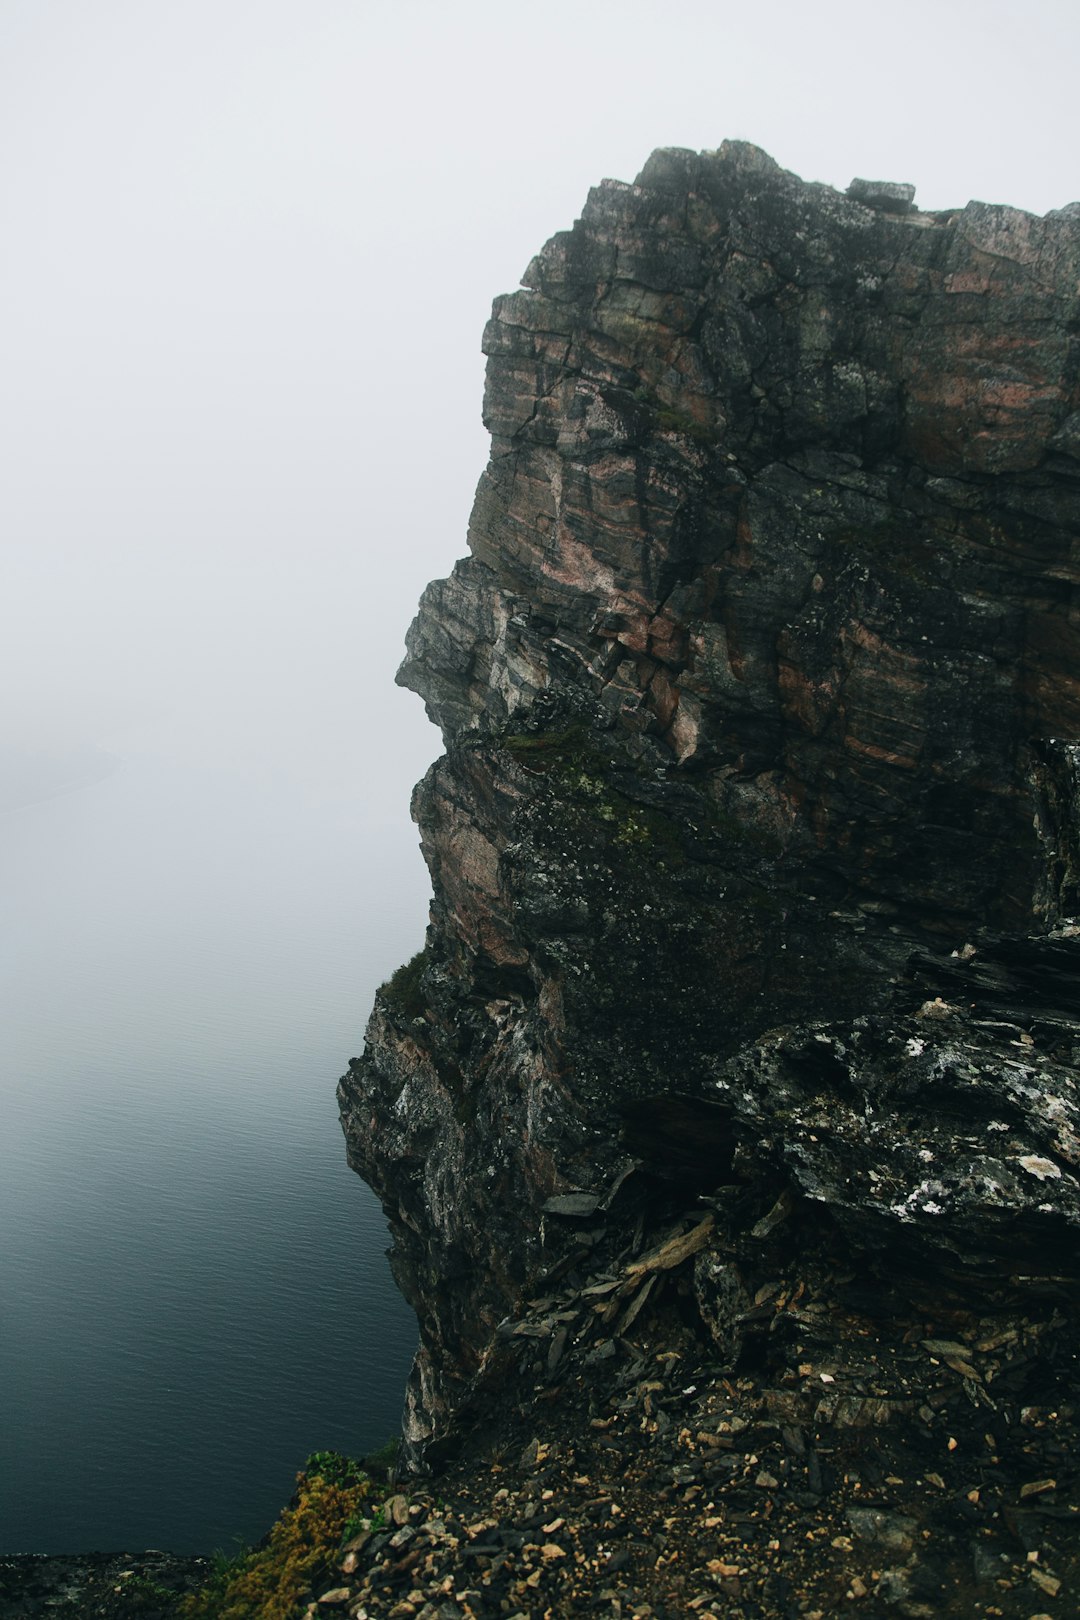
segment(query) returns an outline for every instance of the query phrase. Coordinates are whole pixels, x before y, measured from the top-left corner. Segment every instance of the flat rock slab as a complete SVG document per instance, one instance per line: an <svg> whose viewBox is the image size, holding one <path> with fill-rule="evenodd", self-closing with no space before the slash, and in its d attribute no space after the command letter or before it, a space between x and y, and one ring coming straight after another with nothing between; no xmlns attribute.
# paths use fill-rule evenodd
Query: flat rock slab
<svg viewBox="0 0 1080 1620"><path fill-rule="evenodd" d="M886 212L901 214L909 212L913 204L916 188L913 184L885 181L879 181L857 178L852 180L847 190L847 196L870 207Z"/></svg>

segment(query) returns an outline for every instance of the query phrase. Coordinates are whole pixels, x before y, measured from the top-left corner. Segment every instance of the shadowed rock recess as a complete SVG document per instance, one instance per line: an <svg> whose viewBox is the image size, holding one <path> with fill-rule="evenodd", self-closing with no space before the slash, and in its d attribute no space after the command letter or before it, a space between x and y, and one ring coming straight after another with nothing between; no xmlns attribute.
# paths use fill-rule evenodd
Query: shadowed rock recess
<svg viewBox="0 0 1080 1620"><path fill-rule="evenodd" d="M679 1513L739 1524L743 1551L661 1577L664 1550L615 1559L540 1557L550 1612L578 1612L587 1590L615 1613L814 1613L854 1598L900 1613L1029 1613L1066 1593L1075 1508L1076 1306L1080 1276L1080 989L1080 204L1038 218L1002 205L920 213L909 186L857 180L846 195L798 180L753 146L729 142L715 152L656 151L634 185L605 181L528 267L522 289L497 300L484 338L491 458L475 496L467 559L425 593L398 680L421 695L446 744L412 801L435 891L424 955L384 986L339 1096L351 1163L379 1194L392 1224L394 1274L419 1319L421 1343L407 1394L404 1453L412 1470L518 1457L527 1474L563 1450L587 1485L604 1447L628 1478L652 1456ZM789 1512L829 1500L849 1514L814 1568L842 1585L798 1602L761 1573ZM895 1493L918 1476L922 1493L894 1524ZM524 1584L491 1612L532 1612Z"/></svg>

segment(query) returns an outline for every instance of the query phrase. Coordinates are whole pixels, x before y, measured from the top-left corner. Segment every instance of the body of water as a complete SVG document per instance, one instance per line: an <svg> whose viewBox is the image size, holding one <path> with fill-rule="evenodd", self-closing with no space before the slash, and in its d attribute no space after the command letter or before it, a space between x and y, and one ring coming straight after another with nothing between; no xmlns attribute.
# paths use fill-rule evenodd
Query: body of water
<svg viewBox="0 0 1080 1620"><path fill-rule="evenodd" d="M422 943L427 884L408 823L373 827L359 803L323 801L216 772L190 771L147 757L125 761L108 777L0 815L0 994L0 1550L32 1552L159 1548L206 1551L260 1536L291 1492L296 1470L313 1449L371 1450L396 1432L416 1325L389 1278L384 1218L371 1192L347 1169L334 1098L336 1078L359 1047L374 986Z"/></svg>

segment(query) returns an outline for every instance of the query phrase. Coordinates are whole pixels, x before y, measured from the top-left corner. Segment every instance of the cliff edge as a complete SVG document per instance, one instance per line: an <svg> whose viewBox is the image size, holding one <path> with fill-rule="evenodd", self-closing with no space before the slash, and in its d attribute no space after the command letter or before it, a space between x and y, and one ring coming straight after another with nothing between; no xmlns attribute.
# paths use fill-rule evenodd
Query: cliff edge
<svg viewBox="0 0 1080 1620"><path fill-rule="evenodd" d="M601 1437L633 1410L638 1451L674 1443L650 1402L684 1402L686 1488L722 1490L705 1463L730 1464L720 1408L740 1387L779 1450L754 1498L828 1494L817 1457L917 1433L935 1444L954 1394L988 1434L1003 1493L1024 1488L1022 1411L1073 1423L1080 1226L1080 816L1080 204L1038 218L1002 205L920 213L909 186L856 181L845 195L786 173L754 146L729 142L714 152L657 151L633 185L605 181L528 267L522 289L497 300L484 339L492 452L472 509L468 558L426 591L398 680L420 693L446 744L412 802L435 892L424 955L384 986L339 1096L350 1162L378 1192L392 1224L394 1273L421 1326L404 1421L407 1459L417 1469L504 1432L506 1446L561 1422ZM948 1449L932 1474L1002 1534L1004 1507L973 1474L952 1484ZM889 1589L900 1613L954 1612L897 1578ZM1069 1463L1032 1494L1068 1519ZM691 1387L642 1389L666 1355ZM1005 1428L1018 1436L1016 1479L1007 1474Z"/></svg>

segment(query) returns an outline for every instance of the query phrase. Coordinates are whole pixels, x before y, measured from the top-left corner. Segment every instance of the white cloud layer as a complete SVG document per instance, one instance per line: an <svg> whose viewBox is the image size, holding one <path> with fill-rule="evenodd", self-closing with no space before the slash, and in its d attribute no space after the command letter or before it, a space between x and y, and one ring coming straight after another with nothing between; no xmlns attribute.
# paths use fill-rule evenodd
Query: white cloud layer
<svg viewBox="0 0 1080 1620"><path fill-rule="evenodd" d="M415 701L390 684L420 588L462 552L470 497L484 460L479 340L492 295L511 287L544 238L571 222L592 182L633 176L655 145L715 146L726 137L751 138L800 174L844 187L854 174L914 181L922 207L962 203L973 195L1044 211L1078 195L1080 9L1071 3L915 2L888 10L836 0L751 7L728 0L547 0L533 5L364 0L6 0L0 18L0 357L1 739L101 744L290 775L323 792L363 790L403 815L408 785L437 747Z"/></svg>

